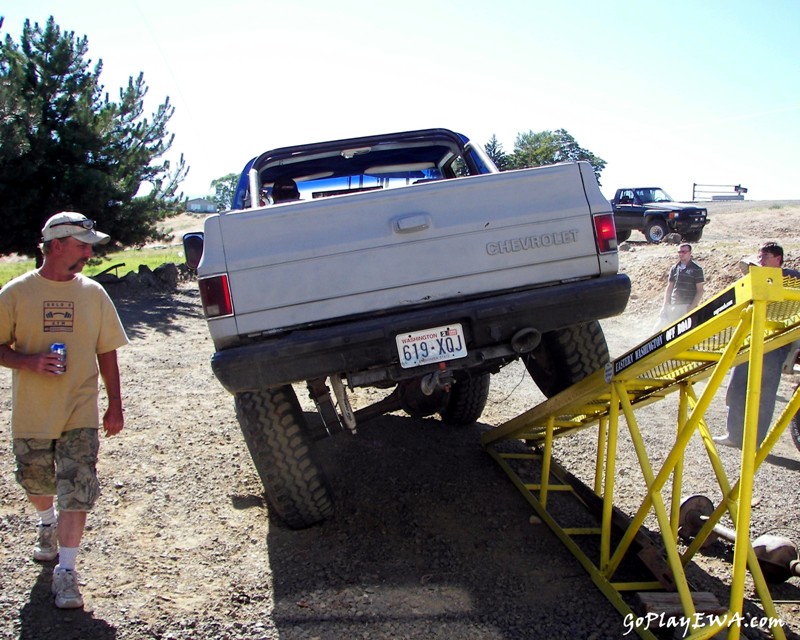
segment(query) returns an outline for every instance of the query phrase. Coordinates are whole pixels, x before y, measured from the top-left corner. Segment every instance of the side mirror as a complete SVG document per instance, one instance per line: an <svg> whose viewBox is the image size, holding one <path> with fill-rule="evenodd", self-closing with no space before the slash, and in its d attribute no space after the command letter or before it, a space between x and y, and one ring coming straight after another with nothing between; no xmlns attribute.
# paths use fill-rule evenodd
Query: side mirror
<svg viewBox="0 0 800 640"><path fill-rule="evenodd" d="M183 246L186 263L190 270L196 271L198 267L202 257L204 245L204 236L203 232L193 232L183 235Z"/></svg>

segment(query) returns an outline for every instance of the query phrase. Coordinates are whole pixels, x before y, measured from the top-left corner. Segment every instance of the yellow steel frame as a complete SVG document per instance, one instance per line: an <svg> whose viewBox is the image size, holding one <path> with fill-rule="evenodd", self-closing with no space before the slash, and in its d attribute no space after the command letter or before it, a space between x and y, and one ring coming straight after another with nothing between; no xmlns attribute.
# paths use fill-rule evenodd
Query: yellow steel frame
<svg viewBox="0 0 800 640"><path fill-rule="evenodd" d="M777 621L776 611L750 541L751 504L754 474L800 407L800 393L796 392L761 446L757 449L757 428L763 353L800 339L800 280L783 277L779 268L751 268L750 273L689 314L597 372L537 406L486 433L482 437L483 446L502 467L536 511L584 566L594 582L622 614L633 613L620 592L663 588L662 582L625 582L612 580L651 510L658 522L667 564L686 620L695 622L695 606L684 569L726 511L735 524L736 535L728 611L709 626L693 628L691 638L710 638L727 626L729 639L740 638L746 573L749 569L766 615ZM602 502L602 515L599 528L562 528L547 510L549 492L572 490L569 484L552 481L563 472L552 456L554 439L596 425L598 434L593 491ZM729 368L749 360L744 436L738 480L731 485L703 417ZM724 498L694 540L682 554L677 543L679 510L682 492L683 457L686 446L695 432L699 434ZM621 415L626 422L646 486L646 496L621 538L612 539L612 526L616 455ZM633 409L658 401L676 390L679 394L676 439L659 470L652 467ZM538 483L525 482L514 469L511 460L522 457L538 458L541 462ZM583 552L574 538L593 533L600 535L599 563L594 561ZM524 441L532 446L531 453L503 453L496 446L507 440ZM670 506L666 505L661 493L672 476ZM656 637L643 625L637 631L642 638ZM698 397L694 389L699 380L708 380ZM770 629L776 638L786 638L781 627Z"/></svg>

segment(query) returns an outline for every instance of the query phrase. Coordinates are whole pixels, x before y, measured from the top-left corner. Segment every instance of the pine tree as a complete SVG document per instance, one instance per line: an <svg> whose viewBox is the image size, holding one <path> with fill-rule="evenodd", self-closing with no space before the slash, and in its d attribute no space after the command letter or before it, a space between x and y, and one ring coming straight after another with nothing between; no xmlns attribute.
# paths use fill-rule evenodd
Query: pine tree
<svg viewBox="0 0 800 640"><path fill-rule="evenodd" d="M509 159L507 154L503 150L502 145L497 139L496 135L494 133L489 141L483 148L489 157L500 171L506 170L509 166Z"/></svg>
<svg viewBox="0 0 800 640"><path fill-rule="evenodd" d="M40 240L40 230L46 218L61 210L76 210L90 218L119 245L128 246L163 238L156 223L177 211L179 199L175 194L188 169L182 158L173 170L163 157L174 142L166 127L174 111L167 98L149 119L143 117L143 101L147 92L142 73L119 92L119 102L111 102L100 81L102 61L90 66L87 37L77 38L73 32L62 32L51 15L44 29L26 19L18 45L7 35L0 45L0 209L4 222L4 232L0 237L0 254L17 253L33 255ZM136 196L144 184L148 194Z"/></svg>

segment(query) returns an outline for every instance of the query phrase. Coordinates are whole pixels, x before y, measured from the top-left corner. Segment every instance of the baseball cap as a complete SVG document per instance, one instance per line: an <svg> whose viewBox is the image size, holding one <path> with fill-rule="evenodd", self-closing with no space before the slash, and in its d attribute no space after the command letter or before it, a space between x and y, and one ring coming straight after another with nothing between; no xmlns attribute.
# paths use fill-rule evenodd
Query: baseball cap
<svg viewBox="0 0 800 640"><path fill-rule="evenodd" d="M89 244L105 244L109 242L110 236L95 230L95 223L87 218L82 214L75 212L61 212L49 217L42 229L42 237L44 242L56 239L66 238L71 236L82 242Z"/></svg>

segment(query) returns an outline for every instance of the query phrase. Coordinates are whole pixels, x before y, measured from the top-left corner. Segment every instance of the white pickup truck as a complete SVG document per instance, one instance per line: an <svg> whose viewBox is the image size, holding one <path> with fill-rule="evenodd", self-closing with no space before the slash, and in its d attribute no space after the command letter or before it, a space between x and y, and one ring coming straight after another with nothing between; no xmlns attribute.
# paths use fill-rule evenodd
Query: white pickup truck
<svg viewBox="0 0 800 640"><path fill-rule="evenodd" d="M478 421L487 399L491 374L520 357L540 389L549 397L607 363L608 351L598 319L622 313L631 291L628 277L618 273L617 243L611 207L600 191L591 165L581 162L499 173L478 145L447 129L430 129L275 149L250 160L242 174L231 211L208 217L203 231L183 238L188 264L196 269L202 303L216 351L210 364L222 385L234 395L238 420L272 508L292 528L310 526L333 512L333 498L313 451L316 439L340 430L355 433L358 423L385 412L401 409L415 417L439 415L444 423L462 425ZM353 412L347 390L360 387L394 388L382 402ZM305 383L322 419L307 420L296 399L294 383Z"/></svg>

